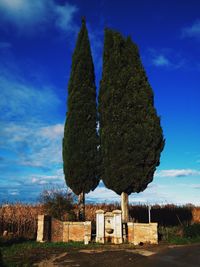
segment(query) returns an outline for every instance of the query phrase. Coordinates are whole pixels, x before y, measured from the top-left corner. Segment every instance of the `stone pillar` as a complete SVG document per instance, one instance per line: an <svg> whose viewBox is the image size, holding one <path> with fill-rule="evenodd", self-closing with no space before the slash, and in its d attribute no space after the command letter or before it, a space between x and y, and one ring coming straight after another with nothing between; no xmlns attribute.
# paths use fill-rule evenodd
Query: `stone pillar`
<svg viewBox="0 0 200 267"><path fill-rule="evenodd" d="M104 233L105 226L104 223L105 223L104 220L104 211L102 210L97 210L96 213L96 242L103 243L105 242L104 237L105 234Z"/></svg>
<svg viewBox="0 0 200 267"><path fill-rule="evenodd" d="M88 244L91 240L91 221L85 221L84 224L84 244Z"/></svg>
<svg viewBox="0 0 200 267"><path fill-rule="evenodd" d="M47 215L38 215L38 220L37 235L37 239L35 239L39 242L41 242L50 241L51 237L51 217Z"/></svg>
<svg viewBox="0 0 200 267"><path fill-rule="evenodd" d="M134 223L133 222L129 222L127 223L128 235L128 242L130 243L134 243Z"/></svg>
<svg viewBox="0 0 200 267"><path fill-rule="evenodd" d="M121 210L115 210L112 212L114 216L114 243L117 244L121 244L123 242L122 237L122 214Z"/></svg>
<svg viewBox="0 0 200 267"><path fill-rule="evenodd" d="M127 223L122 223L122 234L123 242L126 243L127 241L128 232L128 228Z"/></svg>

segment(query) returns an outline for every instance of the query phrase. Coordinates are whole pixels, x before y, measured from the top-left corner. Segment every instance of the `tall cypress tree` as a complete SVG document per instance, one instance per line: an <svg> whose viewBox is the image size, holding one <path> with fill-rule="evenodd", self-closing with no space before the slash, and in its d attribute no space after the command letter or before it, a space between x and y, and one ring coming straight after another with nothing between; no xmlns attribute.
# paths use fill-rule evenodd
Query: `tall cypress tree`
<svg viewBox="0 0 200 267"><path fill-rule="evenodd" d="M102 161L101 172L102 179L107 187L122 196L122 214L124 222L128 220L128 196L133 192L142 192L153 179L153 175L159 163L161 151L164 149L164 142L160 119L157 114L154 105L154 100L153 93L142 65L137 47L132 41L130 37L124 39L120 33L107 29L105 32L102 80L100 84L99 101L100 129L100 145Z"/></svg>
<svg viewBox="0 0 200 267"><path fill-rule="evenodd" d="M63 158L65 179L68 186L72 189L75 194L79 195L79 219L84 220L85 193L95 189L99 181L97 175L97 152L98 138L96 130L97 117L96 102L96 93L94 69L89 40L85 19L82 19L82 25L78 37L72 60L71 74L68 86L68 108L64 131L63 146Z"/></svg>

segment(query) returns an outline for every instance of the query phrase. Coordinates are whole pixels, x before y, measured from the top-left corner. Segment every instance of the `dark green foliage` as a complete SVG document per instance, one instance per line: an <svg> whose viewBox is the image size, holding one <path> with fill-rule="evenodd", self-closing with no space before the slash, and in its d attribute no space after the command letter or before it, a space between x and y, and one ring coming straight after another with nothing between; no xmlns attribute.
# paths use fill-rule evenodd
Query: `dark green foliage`
<svg viewBox="0 0 200 267"><path fill-rule="evenodd" d="M152 180L156 168L159 164L160 154L164 146L164 140L159 118L154 107L153 93L142 65L137 47L132 41L130 37L124 39L120 33L107 29L105 30L103 69L103 74L100 86L99 101L100 125L100 142L102 163L101 176L106 186L119 194L123 192L130 194L133 192L138 192L143 191Z"/></svg>
<svg viewBox="0 0 200 267"><path fill-rule="evenodd" d="M63 145L63 156L65 180L68 186L72 189L75 194L86 193L95 189L99 181L97 177L97 152L98 138L96 128L97 117L96 106L96 92L94 70L87 30L84 18L83 20L81 28L72 60L71 76L68 87L68 109L64 132Z"/></svg>
<svg viewBox="0 0 200 267"><path fill-rule="evenodd" d="M184 237L189 238L193 238L200 237L200 224L197 223L192 225L186 226L184 228Z"/></svg>
<svg viewBox="0 0 200 267"><path fill-rule="evenodd" d="M1 250L0 251L0 265L1 267L5 266L3 262Z"/></svg>
<svg viewBox="0 0 200 267"><path fill-rule="evenodd" d="M76 216L74 210L74 196L73 194L68 192L67 190L52 189L50 190L45 190L41 193L40 200L40 201L43 205L45 213L57 219L61 220L65 220L72 221L76 219Z"/></svg>

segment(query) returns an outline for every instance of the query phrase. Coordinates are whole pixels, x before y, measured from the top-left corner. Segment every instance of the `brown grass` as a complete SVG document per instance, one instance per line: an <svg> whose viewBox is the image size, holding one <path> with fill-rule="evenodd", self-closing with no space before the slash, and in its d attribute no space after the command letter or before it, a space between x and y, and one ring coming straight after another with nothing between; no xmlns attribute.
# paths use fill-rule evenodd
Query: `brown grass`
<svg viewBox="0 0 200 267"><path fill-rule="evenodd" d="M25 205L18 203L16 204L6 205L2 205L0 208L0 233L3 233L5 230L9 232L14 234L16 236L28 238L35 238L37 230L37 218L38 214L42 214L43 212L43 207L40 205L32 206L34 205Z"/></svg>
<svg viewBox="0 0 200 267"><path fill-rule="evenodd" d="M16 236L28 238L35 238L37 230L37 216L40 214L44 214L44 209L42 205L27 205L18 203L14 204L4 205L0 206L0 235L6 230L12 233ZM170 205L161 206L157 205L154 205L151 210L151 216L152 222L158 222L160 226L171 226L195 223L200 223L200 207L195 207L191 205L180 206ZM120 209L119 203L111 204L101 203L103 204L86 204L86 220L90 221L95 222L96 216L96 211L100 209L107 211L111 211L116 209ZM130 205L129 211L130 213L130 219L136 222L148 222L148 207L144 205ZM77 208L75 205L75 211Z"/></svg>

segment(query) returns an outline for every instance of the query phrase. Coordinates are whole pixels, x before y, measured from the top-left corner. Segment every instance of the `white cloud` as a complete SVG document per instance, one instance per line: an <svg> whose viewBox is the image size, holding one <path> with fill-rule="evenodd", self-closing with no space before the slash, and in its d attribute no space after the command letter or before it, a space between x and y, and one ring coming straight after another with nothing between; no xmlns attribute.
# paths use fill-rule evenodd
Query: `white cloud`
<svg viewBox="0 0 200 267"><path fill-rule="evenodd" d="M87 199L92 202L97 200L99 202L116 202L120 200L120 196L118 195L113 191L106 188L105 186L101 187L98 186L94 191L92 191L88 194L87 195Z"/></svg>
<svg viewBox="0 0 200 267"><path fill-rule="evenodd" d="M40 133L39 134L44 137L50 139L50 140L55 139L59 137L63 136L64 132L64 125L62 124L57 124L55 125L47 126L43 127L40 129Z"/></svg>
<svg viewBox="0 0 200 267"><path fill-rule="evenodd" d="M168 202L166 201L170 199L170 195L168 193L168 189L167 191L166 186L154 184L149 184L146 190L140 193L134 193L129 196L129 203L142 203L146 204L151 203L158 203L162 204ZM88 201L95 202L107 203L108 202L119 202L121 201L121 197L113 191L109 189L106 188L102 182L101 182L97 188L93 191L88 194L86 198Z"/></svg>
<svg viewBox="0 0 200 267"><path fill-rule="evenodd" d="M171 49L170 48L166 48L158 49L149 48L147 51L147 55L145 57L149 64L154 66L172 70L181 69L179 68L185 67L186 63L185 60L181 54L179 54Z"/></svg>
<svg viewBox="0 0 200 267"><path fill-rule="evenodd" d="M13 25L22 33L26 32L28 35L34 31L42 29L49 26L49 25L53 25L60 29L66 32L70 31L70 32L75 30L76 26L73 20L75 14L79 9L74 5L67 3L64 5L59 5L56 1L50 0L33 0L35 1L27 0L0 0L0 8L1 20L5 22ZM35 27L39 25L41 27Z"/></svg>
<svg viewBox="0 0 200 267"><path fill-rule="evenodd" d="M4 159L1 167L5 169L6 163L8 166L10 161L15 166L22 166L49 168L53 167L56 164L60 164L62 161L62 155L61 153L62 147L63 124L56 123L59 114L58 110L61 102L51 86L40 84L36 86L30 84L16 75L14 76L9 73L11 72L4 69L3 73L0 72L0 89L1 93L0 102L0 149L8 151L6 155L2 154Z"/></svg>
<svg viewBox="0 0 200 267"><path fill-rule="evenodd" d="M56 5L54 8L54 12L55 12L56 19L55 23L58 28L64 31L68 31L70 32L77 31L77 26L73 23L73 19L74 15L78 10L78 8L77 7L67 3L63 6Z"/></svg>
<svg viewBox="0 0 200 267"><path fill-rule="evenodd" d="M157 55L159 56L154 57L152 61L153 65L160 67L161 66L169 66L171 64L169 60L166 56L162 55Z"/></svg>
<svg viewBox="0 0 200 267"><path fill-rule="evenodd" d="M200 19L198 20L197 20L190 26L186 27L182 29L182 33L181 37L184 38L188 38L186 37L193 38L198 38L199 40L200 36Z"/></svg>
<svg viewBox="0 0 200 267"><path fill-rule="evenodd" d="M191 184L190 187L194 189L200 189L200 184Z"/></svg>
<svg viewBox="0 0 200 267"><path fill-rule="evenodd" d="M56 176L58 179L58 174L52 174L57 169L61 167L62 163L62 141L64 125L56 122L60 119L59 109L61 101L55 93L55 89L48 85L40 84L35 85L29 83L16 74L11 74L10 69L1 68L0 75L0 89L1 93L0 102L0 150L2 159L0 164L1 188L3 181L6 181L6 189L10 188L10 186L15 180L24 181L22 184L22 189L28 186L26 182L27 178L24 177L24 173L28 170L30 172L43 174L44 171ZM32 178L35 185L37 185L38 193L40 186L48 184L52 177L40 177L36 176ZM21 185L16 185L17 188Z"/></svg>
<svg viewBox="0 0 200 267"><path fill-rule="evenodd" d="M44 1L38 0L31 1L25 0L1 0L0 3L0 10L2 18L8 22L12 23L13 24L19 29L21 29L29 27L45 21L47 18L47 13L46 13L49 7L48 2L48 0L42 0Z"/></svg>
<svg viewBox="0 0 200 267"><path fill-rule="evenodd" d="M29 122L31 117L35 119L49 117L49 114L53 114L57 112L56 111L60 103L59 99L50 86L38 85L38 87L31 85L27 82L17 77L14 77L0 73L0 91L1 89L0 107L1 111L0 116L1 121L10 120L14 119L16 121L22 121L25 123L28 118Z"/></svg>
<svg viewBox="0 0 200 267"><path fill-rule="evenodd" d="M62 164L62 141L64 125L60 124L56 124L47 126L41 126L37 124L32 124L22 125L11 123L3 126L1 137L4 141L0 143L0 146L3 148L9 149L11 154L14 158L17 154L17 159L15 160L15 164L23 166L41 168L48 168L50 169L56 167L54 166Z"/></svg>
<svg viewBox="0 0 200 267"><path fill-rule="evenodd" d="M147 205L149 204L153 205L155 204L164 205L169 204L182 205L192 203L195 205L199 205L200 199L198 190L193 189L200 189L200 185L198 184L191 185L185 184L179 185L176 189L174 184L172 185L161 185L154 182L148 185L147 189L142 192L138 193L132 193L129 197L129 204L143 204ZM108 189L102 184L96 188L95 191L91 192L86 196L86 200L93 202L105 203L116 202L121 203L121 197L111 190Z"/></svg>
<svg viewBox="0 0 200 267"><path fill-rule="evenodd" d="M196 175L200 175L200 171L191 169L172 169L168 170L165 170L157 171L155 175L157 177L182 177Z"/></svg>
<svg viewBox="0 0 200 267"><path fill-rule="evenodd" d="M9 195L15 196L19 195L19 192L17 191L12 191L7 193L11 194Z"/></svg>
<svg viewBox="0 0 200 267"><path fill-rule="evenodd" d="M58 169L60 170L56 171L54 175L37 175L31 176L31 182L32 184L36 184L40 185L52 183L52 182L55 183L62 183L64 182L64 178L63 171L62 169Z"/></svg>

